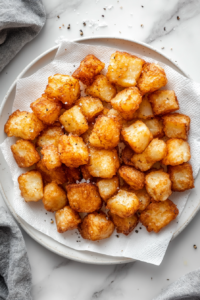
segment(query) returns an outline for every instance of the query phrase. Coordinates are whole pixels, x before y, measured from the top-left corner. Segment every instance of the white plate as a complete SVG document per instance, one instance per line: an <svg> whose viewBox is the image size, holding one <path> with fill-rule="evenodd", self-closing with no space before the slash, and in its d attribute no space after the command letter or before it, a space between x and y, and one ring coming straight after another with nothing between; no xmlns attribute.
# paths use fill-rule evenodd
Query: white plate
<svg viewBox="0 0 200 300"><path fill-rule="evenodd" d="M10 203L9 199L14 198L13 189L13 184L10 172L1 152L0 153L0 161L2 169L4 172L0 174L1 188L1 192L8 207L17 221L18 221L24 230L35 240L48 249L64 257L81 262L96 264L116 264L132 262L133 260L129 258L121 258L97 254L86 251L78 251L61 244L47 236L36 230L19 217L17 216ZM79 40L76 40L76 42L114 47L126 51L133 51L137 54L153 58L168 65L183 75L187 76L185 72L168 58L162 54L160 52L145 44L131 40L109 37L93 37L89 38L83 38ZM58 46L56 46L45 52L38 57L27 66L19 75L12 85L3 101L0 111L0 142L1 144L6 137L4 133L4 125L7 121L8 115L11 111L12 106L15 94L16 83L17 79L29 76L45 65L52 61L56 53ZM174 234L173 238L177 236L187 225L193 218L200 208L200 200L197 193L200 192L200 187L196 183L196 187L192 192L180 219L178 228ZM200 180L198 175L196 182Z"/></svg>

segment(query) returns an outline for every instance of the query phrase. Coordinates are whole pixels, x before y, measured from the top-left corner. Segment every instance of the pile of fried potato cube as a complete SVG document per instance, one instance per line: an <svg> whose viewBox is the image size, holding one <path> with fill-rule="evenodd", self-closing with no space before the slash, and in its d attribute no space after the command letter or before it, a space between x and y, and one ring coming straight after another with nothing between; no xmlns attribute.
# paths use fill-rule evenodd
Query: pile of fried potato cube
<svg viewBox="0 0 200 300"><path fill-rule="evenodd" d="M147 231L159 232L162 228L176 218L179 212L176 206L169 198L173 191L181 192L194 187L194 182L192 168L188 162L191 158L189 145L187 139L190 126L190 118L184 114L172 113L180 108L175 92L171 90L159 90L168 83L164 69L157 64L146 62L142 59L125 52L117 51L111 55L107 75L100 74L106 65L93 55L87 55L72 75L56 74L48 78L48 84L42 96L30 105L33 112L17 111L11 114L5 126L5 132L9 137L14 136L20 138L11 148L16 162L20 168L33 168L19 176L18 181L22 196L26 202L42 200L44 207L47 211L54 212L58 232L62 233L73 229L78 228L82 237L94 241L110 237L116 227L117 232L127 235L134 230L139 221L146 227ZM81 97L79 80L86 86L85 92L87 96ZM81 213L86 213L83 218Z"/></svg>

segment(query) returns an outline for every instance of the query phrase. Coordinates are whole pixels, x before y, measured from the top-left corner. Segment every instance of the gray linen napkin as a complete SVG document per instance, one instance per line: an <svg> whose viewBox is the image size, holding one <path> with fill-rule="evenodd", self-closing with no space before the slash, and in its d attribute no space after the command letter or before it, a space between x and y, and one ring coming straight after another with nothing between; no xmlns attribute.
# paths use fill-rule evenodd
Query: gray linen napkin
<svg viewBox="0 0 200 300"><path fill-rule="evenodd" d="M24 45L33 39L40 31L45 23L46 18L45 14L45 10L43 4L41 0L0 0L0 72L13 58L21 49Z"/></svg>
<svg viewBox="0 0 200 300"><path fill-rule="evenodd" d="M19 228L15 222L12 218L9 213L6 212L5 208L0 207L0 300L30 300L32 299L30 291L31 289L31 272L26 250L24 241L21 233Z"/></svg>
<svg viewBox="0 0 200 300"><path fill-rule="evenodd" d="M154 300L200 300L200 270L196 270L196 271L191 272L183 276L173 283L168 286L159 296L153 299Z"/></svg>

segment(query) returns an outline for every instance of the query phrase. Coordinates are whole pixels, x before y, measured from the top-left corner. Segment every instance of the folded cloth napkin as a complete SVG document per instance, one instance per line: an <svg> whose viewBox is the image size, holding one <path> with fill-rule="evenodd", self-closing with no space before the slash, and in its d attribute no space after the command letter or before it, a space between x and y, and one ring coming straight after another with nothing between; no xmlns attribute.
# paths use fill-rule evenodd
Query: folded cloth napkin
<svg viewBox="0 0 200 300"><path fill-rule="evenodd" d="M0 300L30 300L32 299L30 291L31 289L31 272L24 241L20 230L15 222L10 215L6 211L3 207L0 207Z"/></svg>
<svg viewBox="0 0 200 300"><path fill-rule="evenodd" d="M6 66L21 49L24 45L33 39L40 31L45 23L46 18L45 14L45 10L43 4L41 0L0 0L0 71Z"/></svg>
<svg viewBox="0 0 200 300"><path fill-rule="evenodd" d="M196 271L191 272L183 276L179 279L170 285L157 297L152 300L200 300L200 270L196 270Z"/></svg>

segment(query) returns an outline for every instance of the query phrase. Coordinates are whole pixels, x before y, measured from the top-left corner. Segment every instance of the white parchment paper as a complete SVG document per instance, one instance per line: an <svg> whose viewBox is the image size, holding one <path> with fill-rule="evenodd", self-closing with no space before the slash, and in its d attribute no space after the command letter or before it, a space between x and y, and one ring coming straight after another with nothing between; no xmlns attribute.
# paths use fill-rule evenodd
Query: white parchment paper
<svg viewBox="0 0 200 300"><path fill-rule="evenodd" d="M92 242L82 239L77 230L67 232L63 234L59 234L56 229L56 224L51 224L51 219L54 218L53 214L45 211L43 207L42 201L35 203L26 203L21 196L17 180L18 176L26 170L18 168L11 152L10 147L14 142L16 138L6 138L4 142L0 145L0 148L9 166L14 184L14 197L11 202L15 212L31 226L59 242L77 250L85 250L113 256L123 257L127 257L158 265L160 264L164 256L169 243L176 228L179 217L184 208L190 192L174 193L170 198L178 207L180 213L178 218L171 223L158 234L152 233L148 233L140 223L131 234L127 237L122 234L118 235L116 232L108 239L96 242ZM106 65L104 72L105 75L109 62L110 55L118 49L99 46L86 45L65 41L63 41L58 50L55 58L52 62L29 77L18 80L17 84L15 100L13 106L13 111L18 109L27 111L31 111L30 107L30 103L36 100L43 92L47 84L48 77L57 73L66 74L71 75L75 69L79 66L81 60L88 54L93 54L103 61ZM191 119L191 127L188 141L190 145L192 158L190 162L192 165L195 178L199 172L200 162L200 84L194 82L181 75L168 66L147 57L141 56L145 61L159 63L165 70L169 82L165 88L175 90L180 106L180 113L187 114Z"/></svg>

